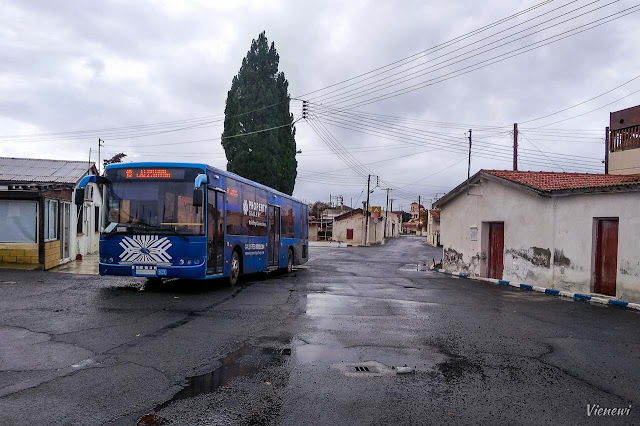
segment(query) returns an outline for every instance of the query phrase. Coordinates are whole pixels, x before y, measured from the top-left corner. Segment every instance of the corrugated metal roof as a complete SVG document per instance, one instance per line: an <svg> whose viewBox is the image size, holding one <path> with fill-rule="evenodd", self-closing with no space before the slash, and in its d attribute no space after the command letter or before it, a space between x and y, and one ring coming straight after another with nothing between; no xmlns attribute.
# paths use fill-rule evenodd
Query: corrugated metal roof
<svg viewBox="0 0 640 426"><path fill-rule="evenodd" d="M94 163L78 161L55 160L20 158L0 157L0 182L41 183L76 184L87 172L90 167L94 166Z"/></svg>

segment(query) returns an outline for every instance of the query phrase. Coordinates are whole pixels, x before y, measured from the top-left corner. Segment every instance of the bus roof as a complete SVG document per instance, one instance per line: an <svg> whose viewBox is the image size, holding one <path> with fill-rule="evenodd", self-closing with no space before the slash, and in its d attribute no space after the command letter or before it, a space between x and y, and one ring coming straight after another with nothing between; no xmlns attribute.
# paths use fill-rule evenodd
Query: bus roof
<svg viewBox="0 0 640 426"><path fill-rule="evenodd" d="M105 170L118 168L141 167L176 167L195 168L203 170L203 172L208 170L224 176L232 178L246 184L252 185L296 202L303 204L305 203L289 195L283 193L265 185L250 180L231 172L221 170L217 168L201 163L189 163L167 162L133 162L129 163L119 163L107 165Z"/></svg>

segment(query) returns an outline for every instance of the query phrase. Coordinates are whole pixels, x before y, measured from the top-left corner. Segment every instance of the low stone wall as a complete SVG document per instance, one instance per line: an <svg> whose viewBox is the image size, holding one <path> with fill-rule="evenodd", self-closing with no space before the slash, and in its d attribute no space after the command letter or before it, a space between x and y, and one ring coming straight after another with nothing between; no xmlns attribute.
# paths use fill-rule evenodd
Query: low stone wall
<svg viewBox="0 0 640 426"><path fill-rule="evenodd" d="M2 243L0 246L0 262L5 263L35 264L39 264L38 253L38 247L37 243L29 244L31 243Z"/></svg>
<svg viewBox="0 0 640 426"><path fill-rule="evenodd" d="M55 241L45 242L45 258L44 269L47 270L57 266L60 264L60 240Z"/></svg>

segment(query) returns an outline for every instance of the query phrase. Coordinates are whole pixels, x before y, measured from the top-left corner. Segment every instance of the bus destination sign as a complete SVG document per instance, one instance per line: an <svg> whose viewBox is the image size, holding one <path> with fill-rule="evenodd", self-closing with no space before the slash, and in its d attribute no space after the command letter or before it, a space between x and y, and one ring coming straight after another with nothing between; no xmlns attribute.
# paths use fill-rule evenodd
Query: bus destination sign
<svg viewBox="0 0 640 426"><path fill-rule="evenodd" d="M184 179L184 169L170 168L127 168L125 169L119 169L117 173L118 176L127 180L147 180L158 179L169 180Z"/></svg>
<svg viewBox="0 0 640 426"><path fill-rule="evenodd" d="M153 178L165 178L163 179L171 178L171 173L166 169L139 169L134 172L134 169L126 169L125 174L127 178L138 178L142 179Z"/></svg>

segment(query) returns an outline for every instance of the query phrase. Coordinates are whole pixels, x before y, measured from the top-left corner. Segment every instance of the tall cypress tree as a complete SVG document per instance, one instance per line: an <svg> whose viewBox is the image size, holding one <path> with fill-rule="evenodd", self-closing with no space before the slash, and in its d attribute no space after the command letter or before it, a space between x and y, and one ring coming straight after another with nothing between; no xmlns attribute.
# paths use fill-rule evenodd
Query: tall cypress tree
<svg viewBox="0 0 640 426"><path fill-rule="evenodd" d="M264 31L252 43L237 75L233 78L226 102L224 129L222 140L228 162L227 170L276 189L287 194L292 194L297 173L295 130L289 107L288 83L283 72L278 71L279 57L273 42L269 45ZM277 129L241 136L236 136L283 125L292 124Z"/></svg>

